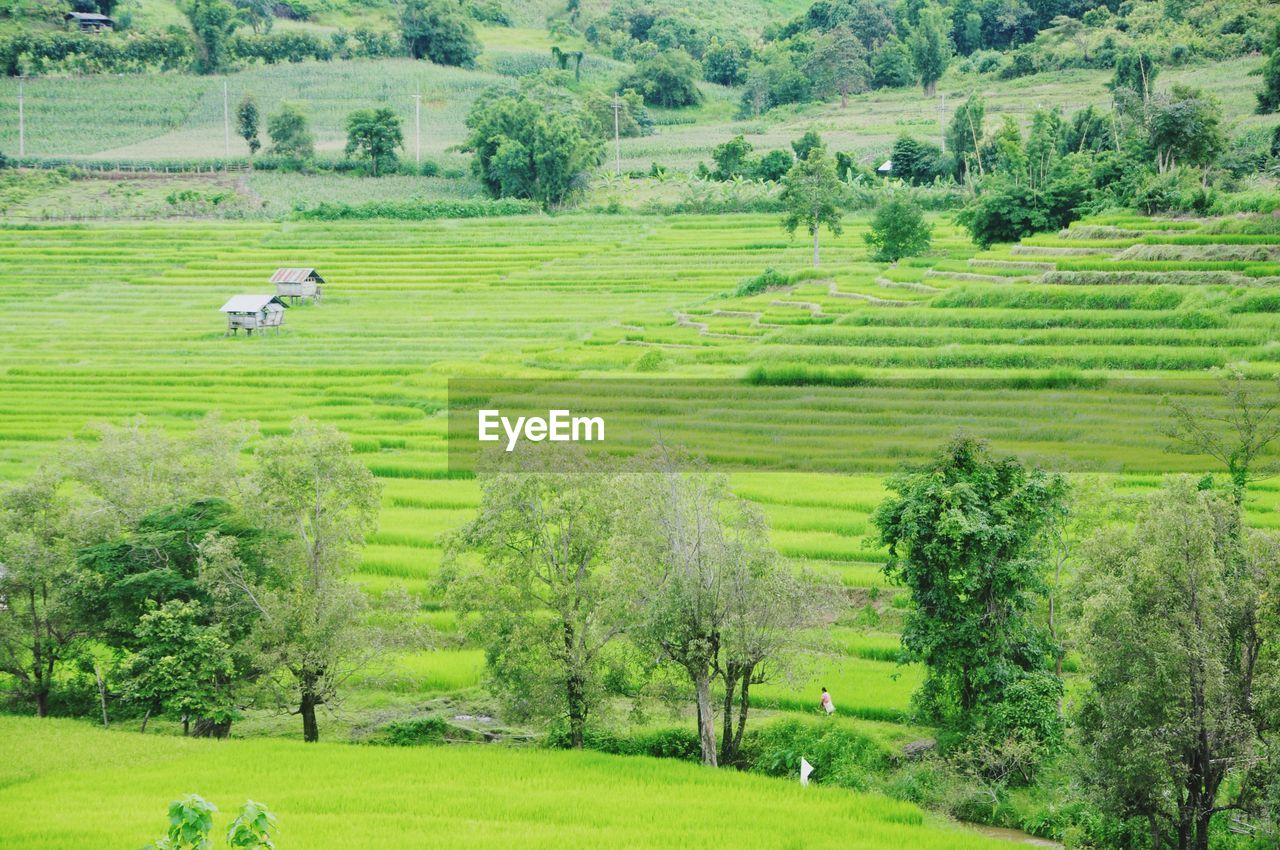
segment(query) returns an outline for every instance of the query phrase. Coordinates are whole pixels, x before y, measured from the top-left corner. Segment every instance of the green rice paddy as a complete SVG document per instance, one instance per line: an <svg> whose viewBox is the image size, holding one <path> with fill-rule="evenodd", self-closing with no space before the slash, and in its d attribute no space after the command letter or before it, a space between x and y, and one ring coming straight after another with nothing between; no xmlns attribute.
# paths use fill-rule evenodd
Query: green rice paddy
<svg viewBox="0 0 1280 850"><path fill-rule="evenodd" d="M322 719L328 740L356 739L368 718L398 716L439 698L483 694L483 654L461 641L456 620L434 595L443 534L467 521L480 499L476 481L448 473L446 383L450 377L573 378L600 383L635 378L720 380L725 385L797 386L834 424L813 451L829 471L734 472L735 490L764 508L777 549L794 564L828 576L850 595L850 610L825 637L830 645L792 674L752 691L762 717L814 713L818 687L830 687L844 722L865 724L894 747L928 731L905 725L921 670L896 664L897 593L879 571L885 556L866 535L888 470L925 455L960 427L986 437L999 449L1061 470L1098 472L1120 493L1148 492L1163 471L1213 469L1208 459L1170 453L1160 432L1163 395L1211 403L1210 367L1236 363L1260 379L1280 374L1277 237L1241 224L1114 217L980 253L942 219L931 255L891 267L868 263L859 218L823 244L824 267L790 287L739 298L738 283L771 267L790 273L806 268L810 247L781 237L775 216L568 216L431 222L7 225L0 228L0 479L17 479L97 421L122 421L141 413L163 427L183 430L208 413L255 420L270 434L301 413L339 426L384 485L383 515L355 578L372 595L403 586L423 599L441 648L393 657L352 682L344 715ZM20 847L136 846L158 831L168 799L194 789L229 811L247 796L267 801L282 817L288 847L389 846L565 845L700 846L712 822L742 846L978 847L979 839L934 829L916 808L897 802L664 763L607 756L464 747L407 751L269 740L298 734L292 719L250 714L234 731L256 739L218 744L94 731L78 724L0 720L0 833ZM219 307L231 294L268 291L267 277L278 266L315 266L329 280L323 304L290 309L279 335L226 337ZM1264 481L1250 489L1247 517L1256 525L1280 527L1280 484ZM743 407L733 449L743 455L767 453L768 435Z"/></svg>

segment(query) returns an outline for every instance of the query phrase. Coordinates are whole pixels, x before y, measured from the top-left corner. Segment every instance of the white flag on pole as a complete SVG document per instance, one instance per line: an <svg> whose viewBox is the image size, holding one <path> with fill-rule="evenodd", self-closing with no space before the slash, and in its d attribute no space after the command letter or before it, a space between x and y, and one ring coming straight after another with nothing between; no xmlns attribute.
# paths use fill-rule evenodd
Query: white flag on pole
<svg viewBox="0 0 1280 850"><path fill-rule="evenodd" d="M806 787L809 783L809 778L814 769L814 767L802 756L800 770L800 784Z"/></svg>

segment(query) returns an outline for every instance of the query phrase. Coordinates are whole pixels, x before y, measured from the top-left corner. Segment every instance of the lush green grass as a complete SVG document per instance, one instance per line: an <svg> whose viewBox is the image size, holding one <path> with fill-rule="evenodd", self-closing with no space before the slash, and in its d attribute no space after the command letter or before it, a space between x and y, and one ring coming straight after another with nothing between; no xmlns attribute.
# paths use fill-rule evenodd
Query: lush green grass
<svg viewBox="0 0 1280 850"><path fill-rule="evenodd" d="M974 848L998 846L971 833L935 826L914 806L879 797L703 768L692 764L591 754L476 747L398 749L273 741L210 742L97 730L78 723L0 718L0 830L6 847L30 850L139 846L164 830L166 802L186 792L198 792L220 807L215 832L247 797L267 803L280 818L280 848L419 847L704 847L727 842L742 848L817 847L846 848Z"/></svg>

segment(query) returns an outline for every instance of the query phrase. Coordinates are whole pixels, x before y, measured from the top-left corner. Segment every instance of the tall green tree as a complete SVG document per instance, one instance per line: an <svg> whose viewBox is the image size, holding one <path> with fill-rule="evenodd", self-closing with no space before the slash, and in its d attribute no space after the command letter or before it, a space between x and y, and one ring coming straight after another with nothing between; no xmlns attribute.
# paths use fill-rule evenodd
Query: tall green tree
<svg viewBox="0 0 1280 850"><path fill-rule="evenodd" d="M1150 98L1155 91L1154 84L1160 68L1150 53L1144 50L1128 50L1117 55L1113 78L1108 84L1108 88L1119 97L1121 92L1127 91L1133 93L1141 103Z"/></svg>
<svg viewBox="0 0 1280 850"><path fill-rule="evenodd" d="M1280 22L1275 27L1270 40L1269 51L1269 56L1261 71L1262 79L1262 88L1256 93L1258 114L1268 114L1280 110Z"/></svg>
<svg viewBox="0 0 1280 850"><path fill-rule="evenodd" d="M230 60L228 43L241 22L241 18L234 6L224 0L189 0L184 9L195 37L196 47L195 71L200 74L213 74L224 70Z"/></svg>
<svg viewBox="0 0 1280 850"><path fill-rule="evenodd" d="M267 131L272 143L271 153L278 156L300 160L306 160L314 157L314 137L309 128L308 120L300 105L286 102L281 104L280 108L268 118Z"/></svg>
<svg viewBox="0 0 1280 850"><path fill-rule="evenodd" d="M994 457L980 440L958 435L927 465L890 476L886 485L894 493L878 506L872 518L880 541L890 549L885 574L908 587L911 602L901 631L904 650L926 666L926 679L916 701L933 718L961 726L972 724L1000 704L1006 690L1026 677L1048 673L1049 644L1034 612L1047 593L1045 556L1041 531L1062 499L1066 485L1062 478L1026 467L1014 457Z"/></svg>
<svg viewBox="0 0 1280 850"><path fill-rule="evenodd" d="M925 221L923 213L919 206L902 197L893 197L881 204L877 209L868 232L864 238L872 251L871 258L878 262L896 262L903 257L916 256L926 251L931 243L932 227Z"/></svg>
<svg viewBox="0 0 1280 850"><path fill-rule="evenodd" d="M235 665L229 640L221 624L202 624L203 613L199 602L172 600L159 606L154 606L139 619L136 630L138 649L127 661L128 676L124 689L125 697L146 707L148 719L154 711L167 710L182 717L184 735L189 734L191 720L196 717L207 718L217 723L229 722L235 706L228 700L224 682L234 674Z"/></svg>
<svg viewBox="0 0 1280 850"><path fill-rule="evenodd" d="M696 62L682 50L674 49L660 52L637 63L634 71L619 82L619 90L632 89L641 94L647 105L669 108L678 108L695 105L702 101L702 94L697 86L700 70Z"/></svg>
<svg viewBox="0 0 1280 850"><path fill-rule="evenodd" d="M406 0L399 10L402 36L409 53L414 59L427 59L437 64L472 68L481 49L473 27L460 6L445 0Z"/></svg>
<svg viewBox="0 0 1280 850"><path fill-rule="evenodd" d="M139 632L143 618L172 603L191 604L181 612L167 611L157 629L176 627L175 617L191 621L186 631L215 628L228 647L230 666L201 687L210 689L202 699L211 711L202 715L191 702L181 706L174 700L160 695L164 681L177 682L181 673L165 661L165 669L139 684L137 701L150 711L179 711L193 724L196 737L227 737L234 715L232 708L247 702L246 692L261 670L253 638L260 612L242 595L244 586L256 592L275 583L262 554L272 541L229 502L214 497L177 505L164 504L121 531L83 546L78 553L79 570L67 593L89 637L121 655L132 656L149 664L161 656L148 656L146 642L152 638ZM238 572L234 583L212 566L210 555L215 549L236 561Z"/></svg>
<svg viewBox="0 0 1280 850"><path fill-rule="evenodd" d="M251 156L255 155L261 147L261 143L259 135L260 113L255 99L247 93L239 103L236 110L237 132L247 143Z"/></svg>
<svg viewBox="0 0 1280 850"><path fill-rule="evenodd" d="M1090 685L1079 719L1086 758L1083 774L1103 810L1122 818L1140 818L1147 823L1153 850L1208 850L1215 816L1233 809L1250 809L1249 791L1256 787L1251 774L1268 768L1261 756L1268 720L1258 709L1274 698L1274 683L1259 678L1259 659L1265 652L1257 626L1260 602L1280 569L1280 542L1272 534L1251 531L1243 542L1233 531L1240 528L1239 507L1226 497L1198 488L1193 478L1181 477L1169 481L1130 529L1106 529L1090 542L1078 583L1079 606L1078 641Z"/></svg>
<svg viewBox="0 0 1280 850"><path fill-rule="evenodd" d="M805 66L813 82L813 94L820 98L839 93L841 109L847 108L850 93L865 91L869 85L871 70L866 60L866 51L862 44L847 26L838 26L817 38Z"/></svg>
<svg viewBox="0 0 1280 850"><path fill-rule="evenodd" d="M946 141L948 150L959 166L960 172L957 177L963 180L974 174L982 176L986 173L981 155L985 134L983 123L985 115L985 101L980 95L972 94L955 111L947 128Z"/></svg>
<svg viewBox="0 0 1280 850"><path fill-rule="evenodd" d="M60 490L61 479L46 469L0 495L0 671L11 677L18 693L30 702L38 717L47 717L56 677L64 663L75 656L85 632L67 598L66 589L75 575L69 504Z"/></svg>
<svg viewBox="0 0 1280 850"><path fill-rule="evenodd" d="M936 94L936 86L946 69L952 54L948 27L944 10L932 2L919 12L919 22L912 31L909 42L915 66L922 87L927 97Z"/></svg>
<svg viewBox="0 0 1280 850"><path fill-rule="evenodd" d="M389 108L355 110L349 115L347 121L347 144L345 150L347 156L357 155L368 161L371 175L376 177L381 172L394 169L397 163L396 150L404 144L400 118Z"/></svg>
<svg viewBox="0 0 1280 850"><path fill-rule="evenodd" d="M492 196L530 198L549 208L560 207L570 202L586 188L589 170L600 163L604 149L596 121L575 102L561 103L549 102L532 91L495 93L477 100L467 118L469 133L465 147L474 152L473 169Z"/></svg>
<svg viewBox="0 0 1280 850"><path fill-rule="evenodd" d="M622 497L627 513L617 532L618 578L615 598L630 611L638 624L630 633L639 644L682 670L694 689L702 763L715 767L718 763L713 686L733 626L736 588L750 585L767 574L777 557L768 546L767 529L759 510L732 495L725 477L703 471L683 472L668 458L658 458L651 470L624 476Z"/></svg>
<svg viewBox="0 0 1280 850"><path fill-rule="evenodd" d="M781 196L785 209L782 225L791 235L802 227L813 236L813 267L820 266L819 243L819 231L824 226L835 236L842 232L842 211L840 205L843 187L836 172L834 161L822 146L811 150L806 158L796 162L784 178Z"/></svg>
<svg viewBox="0 0 1280 850"><path fill-rule="evenodd" d="M1280 437L1280 386L1250 378L1237 364L1213 370L1218 398L1206 404L1194 404L1180 398L1165 398L1171 419L1165 433L1179 450L1207 456L1222 464L1230 478L1233 496L1238 506L1243 503L1249 483L1274 474L1277 465L1267 457L1268 450Z"/></svg>
<svg viewBox="0 0 1280 850"><path fill-rule="evenodd" d="M304 741L319 741L317 709L337 698L344 679L369 660L371 648L362 628L363 595L349 580L367 536L375 529L380 502L380 486L372 474L354 455L349 440L331 426L302 418L293 421L288 433L265 440L254 453L258 462L253 474L255 515L279 537L268 553L269 566L283 578L278 588L249 595L262 614L258 635L267 667L280 670L288 679L288 689L280 696L302 717Z"/></svg>
<svg viewBox="0 0 1280 850"><path fill-rule="evenodd" d="M1226 136L1221 124L1221 107L1216 98L1197 89L1183 86L1173 86L1169 93L1158 95L1150 99L1147 111L1147 124L1150 146L1160 173L1168 172L1178 165L1200 168L1209 167L1226 149Z"/></svg>
<svg viewBox="0 0 1280 850"><path fill-rule="evenodd" d="M618 476L606 472L578 451L557 448L519 453L502 471L482 477L481 507L475 519L450 538L447 577L450 600L467 619L468 629L483 641L492 677L513 717L567 720L573 748L582 748L586 725L603 694L602 653L626 623L611 607L606 584L612 530L621 513L617 507ZM481 561L471 568L461 554L478 552Z"/></svg>

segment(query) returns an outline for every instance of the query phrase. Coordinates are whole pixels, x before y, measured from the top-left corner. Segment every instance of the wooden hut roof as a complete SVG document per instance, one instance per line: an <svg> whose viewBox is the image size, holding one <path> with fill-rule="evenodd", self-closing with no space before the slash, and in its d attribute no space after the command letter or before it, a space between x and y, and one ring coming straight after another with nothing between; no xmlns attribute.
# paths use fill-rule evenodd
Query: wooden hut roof
<svg viewBox="0 0 1280 850"><path fill-rule="evenodd" d="M270 279L270 283L301 283L313 277L318 282L324 282L322 277L316 272L314 268L280 268L274 273Z"/></svg>
<svg viewBox="0 0 1280 850"><path fill-rule="evenodd" d="M264 309L273 302L282 309L288 307L281 299L274 295L259 295L245 294L233 296L222 306L221 312L228 313L255 313Z"/></svg>
<svg viewBox="0 0 1280 850"><path fill-rule="evenodd" d="M108 16L97 13L69 12L64 15L64 20L74 20L78 22L107 24L109 25L115 23Z"/></svg>

